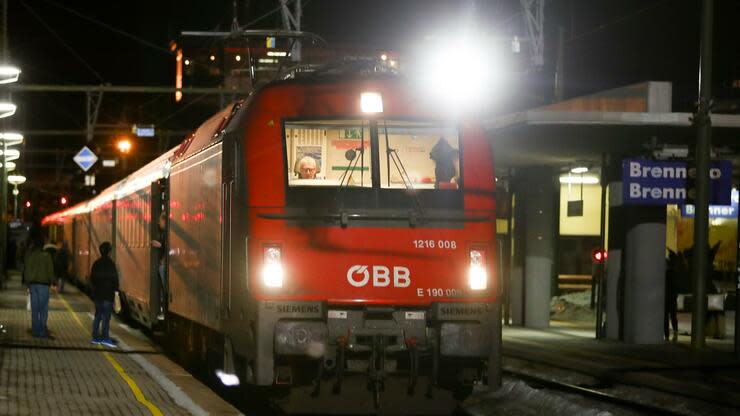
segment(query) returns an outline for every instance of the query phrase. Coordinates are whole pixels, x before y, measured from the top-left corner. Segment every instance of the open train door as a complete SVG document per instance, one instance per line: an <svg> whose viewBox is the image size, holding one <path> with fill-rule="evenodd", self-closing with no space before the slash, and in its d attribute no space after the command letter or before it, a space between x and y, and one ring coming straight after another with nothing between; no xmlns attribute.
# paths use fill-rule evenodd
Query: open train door
<svg viewBox="0 0 740 416"><path fill-rule="evenodd" d="M160 322L164 320L166 316L170 297L168 281L167 249L168 245L169 207L168 180L163 178L151 184L151 206L150 237L151 242L150 269L150 285L152 308L152 313Z"/></svg>

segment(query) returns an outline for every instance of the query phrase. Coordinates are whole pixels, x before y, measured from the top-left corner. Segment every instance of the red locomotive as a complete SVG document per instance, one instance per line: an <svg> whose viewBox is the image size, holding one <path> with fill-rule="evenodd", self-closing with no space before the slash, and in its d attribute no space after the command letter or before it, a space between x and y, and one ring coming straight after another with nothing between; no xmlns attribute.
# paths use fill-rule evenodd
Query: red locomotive
<svg viewBox="0 0 740 416"><path fill-rule="evenodd" d="M90 200L43 219L71 242L76 275L84 284L99 243L108 239L114 244L127 314L150 328L163 319L171 349L183 359L203 361L247 384L274 387L283 394L282 405L289 410L331 412L370 411L397 400L408 411L445 411L451 392L484 380L499 351L492 346L501 322L494 310L497 295L495 235L494 178L491 150L480 124L450 120L412 92L400 78L386 74L355 76L314 72L269 84L246 99L219 112L173 149ZM164 236L163 277L158 272L160 257L151 242Z"/></svg>

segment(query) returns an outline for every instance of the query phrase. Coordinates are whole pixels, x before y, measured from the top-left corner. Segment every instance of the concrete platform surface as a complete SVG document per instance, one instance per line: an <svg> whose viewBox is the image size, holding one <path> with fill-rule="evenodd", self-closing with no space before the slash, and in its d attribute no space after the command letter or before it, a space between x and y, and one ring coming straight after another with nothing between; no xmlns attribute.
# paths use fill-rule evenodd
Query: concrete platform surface
<svg viewBox="0 0 740 416"><path fill-rule="evenodd" d="M119 348L113 349L90 344L94 306L87 297L68 284L63 295L51 291L48 327L55 340L33 338L30 333L31 315L26 309L27 296L18 274L11 275L4 291L0 291L0 415L238 415L240 412L163 355L157 346L139 332L130 328L114 317L111 321L111 337L118 340Z"/></svg>
<svg viewBox="0 0 740 416"><path fill-rule="evenodd" d="M740 360L723 345L710 346L704 351L692 351L687 344L670 342L653 345L637 345L605 340L597 340L582 336L586 331L580 331L576 328L533 329L517 327L505 327L503 331L504 357L524 360L590 375L603 381L644 387L659 391L702 400L735 408L740 406Z"/></svg>

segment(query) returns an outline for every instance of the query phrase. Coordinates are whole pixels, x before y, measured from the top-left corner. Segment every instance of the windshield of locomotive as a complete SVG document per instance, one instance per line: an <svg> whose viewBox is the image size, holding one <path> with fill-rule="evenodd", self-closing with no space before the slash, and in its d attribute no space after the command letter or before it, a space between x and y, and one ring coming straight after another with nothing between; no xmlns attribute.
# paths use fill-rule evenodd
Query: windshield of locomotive
<svg viewBox="0 0 740 416"><path fill-rule="evenodd" d="M290 122L285 124L286 151L289 186L323 186L372 187L370 132L368 123L357 120L323 121L310 121Z"/></svg>
<svg viewBox="0 0 740 416"><path fill-rule="evenodd" d="M426 189L440 189L445 190L461 188L460 173L460 159L459 140L456 127L439 125L428 123L381 120L378 125L380 164L380 183L382 188Z"/></svg>
<svg viewBox="0 0 740 416"><path fill-rule="evenodd" d="M357 187L373 187L373 158L379 167L379 187L386 189L457 189L461 188L459 139L456 127L429 122L382 120L372 123L366 120L347 120L335 121L318 120L285 122L286 154L289 186ZM373 155L372 148L379 149L379 155ZM377 148L371 145L372 140L378 140Z"/></svg>

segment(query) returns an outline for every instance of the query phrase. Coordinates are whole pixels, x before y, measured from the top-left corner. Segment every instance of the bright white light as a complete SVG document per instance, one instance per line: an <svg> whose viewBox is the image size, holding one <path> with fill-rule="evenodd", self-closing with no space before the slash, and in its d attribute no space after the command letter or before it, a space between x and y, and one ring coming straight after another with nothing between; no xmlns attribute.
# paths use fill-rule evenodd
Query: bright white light
<svg viewBox="0 0 740 416"><path fill-rule="evenodd" d="M560 183L565 184L599 184L599 178L595 176L572 176L564 175L559 178Z"/></svg>
<svg viewBox="0 0 740 416"><path fill-rule="evenodd" d="M209 59L211 60L209 61L215 61L216 58L215 55L210 55Z"/></svg>
<svg viewBox="0 0 740 416"><path fill-rule="evenodd" d="M259 61L257 62L262 63L268 63L273 64L279 62L275 59L269 58L261 58L257 60Z"/></svg>
<svg viewBox="0 0 740 416"><path fill-rule="evenodd" d="M19 80L19 75L21 72L19 68L12 66L6 65L2 65L0 68L0 84L6 84L15 82Z"/></svg>
<svg viewBox="0 0 740 416"><path fill-rule="evenodd" d="M281 264L271 263L269 264L265 264L262 271L262 276L265 286L273 288L279 288L283 286L283 282L284 272Z"/></svg>
<svg viewBox="0 0 740 416"><path fill-rule="evenodd" d="M12 192L14 194L12 195L17 195L19 194L19 190L16 188L14 188Z"/></svg>
<svg viewBox="0 0 740 416"><path fill-rule="evenodd" d="M227 373L221 370L216 370L215 374L219 379L222 383L224 385L229 387L234 386L238 386L240 383L238 376L234 374Z"/></svg>
<svg viewBox="0 0 740 416"><path fill-rule="evenodd" d="M11 116L15 113L17 108L15 104L10 103L6 102L0 102L0 118L3 118Z"/></svg>
<svg viewBox="0 0 740 416"><path fill-rule="evenodd" d="M191 62L190 61L189 59L185 59L184 64L187 66L189 66Z"/></svg>
<svg viewBox="0 0 740 416"><path fill-rule="evenodd" d="M361 95L361 109L363 113L383 113L383 103L381 94L376 92L362 92Z"/></svg>
<svg viewBox="0 0 740 416"><path fill-rule="evenodd" d="M386 54L382 54L381 57L380 57L382 61L386 61L388 57L387 56Z"/></svg>
<svg viewBox="0 0 740 416"><path fill-rule="evenodd" d="M283 51L268 51L267 54L267 56L278 57L283 57L287 56L287 52Z"/></svg>
<svg viewBox="0 0 740 416"><path fill-rule="evenodd" d="M22 175L8 175L7 179L9 183L16 185L18 185L22 184L26 182L26 177Z"/></svg>
<svg viewBox="0 0 740 416"><path fill-rule="evenodd" d="M7 161L13 161L19 159L20 155L20 151L16 149L6 149L5 153L4 151L0 150L0 156L4 156L4 160Z"/></svg>
<svg viewBox="0 0 740 416"><path fill-rule="evenodd" d="M487 273L483 266L474 265L469 268L469 283L470 289L475 290L485 290L487 287Z"/></svg>
<svg viewBox="0 0 740 416"><path fill-rule="evenodd" d="M7 171L11 171L16 169L16 165L15 162L10 161L8 162L7 163ZM0 162L0 168L2 168L3 164L3 163Z"/></svg>
<svg viewBox="0 0 740 416"><path fill-rule="evenodd" d="M102 162L102 166L105 167L115 167L116 165L116 160L110 160L104 159Z"/></svg>
<svg viewBox="0 0 740 416"><path fill-rule="evenodd" d="M264 261L265 263L262 270L262 279L266 287L275 288L283 287L284 273L281 260L281 249L278 247L264 247Z"/></svg>
<svg viewBox="0 0 740 416"><path fill-rule="evenodd" d="M238 62L242 60L240 59L242 59L240 55L236 55L235 58L235 60Z"/></svg>
<svg viewBox="0 0 740 416"><path fill-rule="evenodd" d="M588 167L582 166L578 166L580 167L575 167L570 170L571 173L578 174L585 173L589 171Z"/></svg>
<svg viewBox="0 0 740 416"><path fill-rule="evenodd" d="M444 111L460 114L468 113L478 110L485 110L485 105L489 102L495 100L499 89L503 83L503 76L506 72L504 60L499 58L491 40L478 36L454 35L441 35L426 44L426 51L413 61L418 68L414 71L419 90L430 97L426 98Z"/></svg>
<svg viewBox="0 0 740 416"><path fill-rule="evenodd" d="M14 132L5 132L0 134L0 142L5 142L6 146L10 146L23 143L24 137L22 134Z"/></svg>

